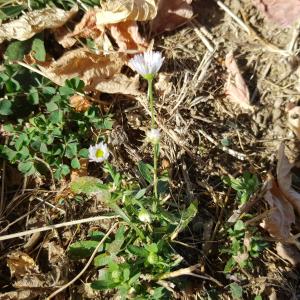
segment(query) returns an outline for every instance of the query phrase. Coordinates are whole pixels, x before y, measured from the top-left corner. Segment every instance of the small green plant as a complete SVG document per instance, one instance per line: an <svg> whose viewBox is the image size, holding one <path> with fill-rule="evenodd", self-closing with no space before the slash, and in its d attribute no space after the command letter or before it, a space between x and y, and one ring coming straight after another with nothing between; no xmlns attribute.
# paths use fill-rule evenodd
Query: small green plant
<svg viewBox="0 0 300 300"><path fill-rule="evenodd" d="M256 175L248 172L245 172L241 177L235 178L227 176L223 178L224 183L229 186L236 191L237 191L237 199L238 203L242 205L246 203L255 192L256 192L260 185L260 181Z"/></svg>
<svg viewBox="0 0 300 300"><path fill-rule="evenodd" d="M230 272L236 267L243 269L248 269L253 266L252 259L260 256L261 252L267 247L268 243L265 242L255 228L251 227L247 228L245 224L242 220L238 220L233 227L228 229L228 233L230 240L229 245L221 250L221 253L225 253L229 254L230 258L227 262L224 269L225 272Z"/></svg>
<svg viewBox="0 0 300 300"><path fill-rule="evenodd" d="M76 193L82 193L88 195L94 195L107 204L122 221L120 226L112 240L107 240L94 260L94 266L100 268L98 280L92 282L92 287L99 290L116 288L122 299L169 299L167 290L159 286L157 282L181 263L182 257L178 255L172 246L172 241L186 228L197 212L197 204L193 203L181 213L176 212L172 213L165 210L162 205L156 206L155 212L152 205L158 201L136 182L126 180L110 163L105 163L104 169L108 175L105 183L96 178L90 177L81 177L72 182L71 189ZM70 257L75 258L84 258L96 248L95 235L97 240L104 235L97 233L89 240L74 243L69 249Z"/></svg>
<svg viewBox="0 0 300 300"><path fill-rule="evenodd" d="M7 123L3 128L5 132L9 137L7 145L0 145L0 155L8 160L13 164L17 164L20 171L26 175L31 175L37 172L44 173L53 170L55 180L70 174L70 168L77 169L81 168L79 158L86 158L88 155L88 150L83 145L89 146L92 130L110 129L112 125L111 116L102 117L99 109L92 105L86 112L82 113L76 112L70 105L69 98L77 92L82 92L84 85L81 80L75 78L66 82L65 86L57 88L40 84L38 87L30 87L29 99L32 99L34 105L39 104L39 112L32 116L22 116L14 123ZM19 86L16 80L15 86Z"/></svg>

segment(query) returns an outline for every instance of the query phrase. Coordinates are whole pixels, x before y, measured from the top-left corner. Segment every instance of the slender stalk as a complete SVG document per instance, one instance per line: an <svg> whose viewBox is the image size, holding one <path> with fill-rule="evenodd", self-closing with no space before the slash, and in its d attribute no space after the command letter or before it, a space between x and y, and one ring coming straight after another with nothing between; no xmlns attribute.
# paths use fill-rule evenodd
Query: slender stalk
<svg viewBox="0 0 300 300"><path fill-rule="evenodd" d="M153 144L153 178L154 194L156 199L153 206L153 210L155 213L157 209L158 189L157 191L158 175L157 177L158 164L159 148L159 144ZM149 78L148 80L147 78L148 84L148 96L151 114L151 128L154 129L156 128L155 121L154 96L153 98L153 78Z"/></svg>

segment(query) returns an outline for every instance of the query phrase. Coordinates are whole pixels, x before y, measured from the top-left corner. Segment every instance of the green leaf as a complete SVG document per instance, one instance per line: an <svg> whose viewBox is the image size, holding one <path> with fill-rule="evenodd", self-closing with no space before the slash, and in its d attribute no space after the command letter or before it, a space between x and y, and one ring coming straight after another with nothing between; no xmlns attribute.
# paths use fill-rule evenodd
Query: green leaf
<svg viewBox="0 0 300 300"><path fill-rule="evenodd" d="M10 43L5 52L5 56L8 60L12 61L17 60L23 60L23 58L26 53L29 49L30 45L30 42L26 41L15 41Z"/></svg>
<svg viewBox="0 0 300 300"><path fill-rule="evenodd" d="M89 241L81 241L71 244L68 250L69 253L72 258L80 259L83 258L90 257L94 250L95 250L99 243L98 241L91 240ZM103 251L103 246L101 245L98 251L100 252Z"/></svg>
<svg viewBox="0 0 300 300"><path fill-rule="evenodd" d="M0 13L0 20L6 20L6 19L14 17L20 14L25 8L24 6L20 5L16 5L12 6L9 6L1 8Z"/></svg>
<svg viewBox="0 0 300 300"><path fill-rule="evenodd" d="M45 48L44 41L38 38L33 39L32 48L34 58L35 58L39 61L40 61L44 62L46 58L46 52Z"/></svg>
<svg viewBox="0 0 300 300"><path fill-rule="evenodd" d="M54 124L61 123L63 119L63 112L59 110L57 110L51 113L49 118L51 122L52 123Z"/></svg>
<svg viewBox="0 0 300 300"><path fill-rule="evenodd" d="M65 156L71 159L72 158L77 155L77 143L68 143L66 147L66 149Z"/></svg>
<svg viewBox="0 0 300 300"><path fill-rule="evenodd" d="M38 91L35 87L31 87L29 93L27 97L28 100L31 104L35 105L39 104L39 95Z"/></svg>
<svg viewBox="0 0 300 300"><path fill-rule="evenodd" d="M148 252L148 251L143 248L132 245L128 245L127 248L127 249L131 254L141 257L147 257L149 253Z"/></svg>
<svg viewBox="0 0 300 300"><path fill-rule="evenodd" d="M95 257L94 262L94 266L98 267L105 266L111 263L112 261L113 263L113 258L112 256L107 254L108 253L105 253L101 254Z"/></svg>
<svg viewBox="0 0 300 300"><path fill-rule="evenodd" d="M9 160L9 161L13 161L17 155L18 153L18 152L11 149L5 145L4 146L0 148L0 155Z"/></svg>
<svg viewBox="0 0 300 300"><path fill-rule="evenodd" d="M74 94L75 93L74 89L67 86L64 86L59 88L59 92L61 96L70 96Z"/></svg>
<svg viewBox="0 0 300 300"><path fill-rule="evenodd" d="M88 158L89 154L89 150L85 148L82 148L78 153L79 156L83 158Z"/></svg>
<svg viewBox="0 0 300 300"><path fill-rule="evenodd" d="M12 102L11 101L7 99L2 99L4 100L0 100L0 115L9 115L13 113L11 109L12 105Z"/></svg>
<svg viewBox="0 0 300 300"><path fill-rule="evenodd" d="M76 77L69 80L66 80L65 85L65 87L68 87L72 89L74 93L74 90L78 92L82 92L85 84L84 83L80 78Z"/></svg>
<svg viewBox="0 0 300 300"><path fill-rule="evenodd" d="M110 280L98 280L91 283L91 287L94 289L99 290L112 289L118 286L120 284L118 283L113 282L109 279Z"/></svg>
<svg viewBox="0 0 300 300"><path fill-rule="evenodd" d="M190 204L190 206L184 211L183 211L179 225L178 225L171 236L171 240L175 239L179 233L187 227L187 226L192 220L196 215L198 211L198 208L197 201L195 201Z"/></svg>
<svg viewBox="0 0 300 300"><path fill-rule="evenodd" d="M239 300L237 299L242 299L243 294L243 290L241 286L240 286L236 283L232 283L228 286L230 286L230 289L233 299Z"/></svg>
<svg viewBox="0 0 300 300"><path fill-rule="evenodd" d="M235 224L234 227L234 231L241 231L245 230L245 225L243 221L242 220L238 220Z"/></svg>
<svg viewBox="0 0 300 300"><path fill-rule="evenodd" d="M30 175L34 174L35 173L35 169L34 164L32 161L27 161L23 162L20 162L18 165L18 170L23 173L29 176Z"/></svg>
<svg viewBox="0 0 300 300"><path fill-rule="evenodd" d="M70 185L71 190L75 193L83 193L88 195L91 194L103 191L103 187L102 182L100 179L94 177L88 176L82 176L84 177L79 177L73 180Z"/></svg>
<svg viewBox="0 0 300 300"><path fill-rule="evenodd" d="M149 164L147 164L141 161L138 165L138 168L142 176L148 183L152 183L153 181L153 167Z"/></svg>
<svg viewBox="0 0 300 300"><path fill-rule="evenodd" d="M75 169L80 169L80 163L77 157L76 157L72 159L71 164L72 168Z"/></svg>
<svg viewBox="0 0 300 300"><path fill-rule="evenodd" d="M42 90L43 94L50 95L54 95L56 93L56 89L53 87L42 87Z"/></svg>
<svg viewBox="0 0 300 300"><path fill-rule="evenodd" d="M14 93L20 90L21 88L19 82L12 78L8 79L5 83L5 86L7 93Z"/></svg>
<svg viewBox="0 0 300 300"><path fill-rule="evenodd" d="M42 142L40 146L40 149L39 149L41 153L48 153L48 149L46 144Z"/></svg>
<svg viewBox="0 0 300 300"><path fill-rule="evenodd" d="M261 295L256 295L258 296L255 296L254 300L263 300Z"/></svg>
<svg viewBox="0 0 300 300"><path fill-rule="evenodd" d="M46 107L48 112L53 112L59 109L58 105L53 101L48 102L46 103Z"/></svg>

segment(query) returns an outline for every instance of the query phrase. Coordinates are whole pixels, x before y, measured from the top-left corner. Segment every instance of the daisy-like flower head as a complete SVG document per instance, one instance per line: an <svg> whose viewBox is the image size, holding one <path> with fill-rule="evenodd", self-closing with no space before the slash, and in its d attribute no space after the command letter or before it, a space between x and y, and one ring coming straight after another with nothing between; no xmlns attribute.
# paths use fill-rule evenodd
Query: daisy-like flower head
<svg viewBox="0 0 300 300"><path fill-rule="evenodd" d="M108 159L109 155L109 152L107 144L100 142L101 143L89 147L89 160L91 161L98 162L102 162Z"/></svg>
<svg viewBox="0 0 300 300"><path fill-rule="evenodd" d="M133 57L129 62L129 64L130 68L131 68L142 76L146 79L150 79L154 77L161 67L164 60L164 58L160 52L151 51L147 51L142 54L138 54Z"/></svg>
<svg viewBox="0 0 300 300"><path fill-rule="evenodd" d="M147 141L151 142L153 144L158 144L160 140L160 130L158 129L152 128L152 129L146 132L146 137Z"/></svg>

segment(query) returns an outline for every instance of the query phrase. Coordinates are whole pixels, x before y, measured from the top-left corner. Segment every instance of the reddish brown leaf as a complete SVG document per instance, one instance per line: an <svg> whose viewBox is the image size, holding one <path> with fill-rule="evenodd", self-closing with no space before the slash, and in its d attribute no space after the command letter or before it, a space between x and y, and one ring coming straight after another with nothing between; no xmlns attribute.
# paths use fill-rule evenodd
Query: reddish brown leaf
<svg viewBox="0 0 300 300"><path fill-rule="evenodd" d="M238 66L232 52L231 52L227 54L225 61L225 65L227 69L228 73L228 77L227 81L225 85L225 92L228 96L230 100L234 102L244 109L248 109L252 110L253 108L250 103L250 96L248 88L242 76Z"/></svg>
<svg viewBox="0 0 300 300"><path fill-rule="evenodd" d="M293 189L292 186L292 176L291 169L292 169L294 165L290 163L284 152L284 146L283 142L280 146L278 155L277 174L277 179L278 185L282 193L288 201L292 204L294 208L300 216L300 194Z"/></svg>
<svg viewBox="0 0 300 300"><path fill-rule="evenodd" d="M170 31L176 28L181 25L188 20L193 17L193 11L191 5L192 0L158 0L158 12L156 17L151 23L151 30L156 33L160 33L166 31Z"/></svg>
<svg viewBox="0 0 300 300"><path fill-rule="evenodd" d="M284 27L288 26L292 24L300 18L300 0L253 0L253 3L270 19L280 25Z"/></svg>

